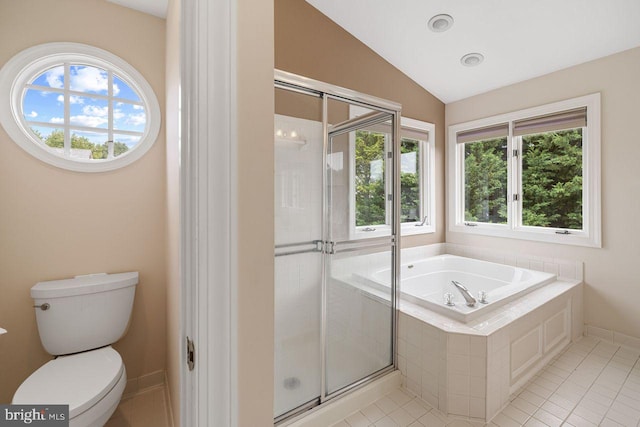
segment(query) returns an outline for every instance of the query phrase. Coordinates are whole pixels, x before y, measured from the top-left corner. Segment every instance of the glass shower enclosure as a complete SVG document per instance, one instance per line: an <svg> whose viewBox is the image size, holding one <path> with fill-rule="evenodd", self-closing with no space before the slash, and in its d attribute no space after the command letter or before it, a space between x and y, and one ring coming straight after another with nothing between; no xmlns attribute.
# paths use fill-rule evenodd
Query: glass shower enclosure
<svg viewBox="0 0 640 427"><path fill-rule="evenodd" d="M276 423L288 419L372 380L395 368L396 278L398 256L398 196L397 135L400 106L394 103L288 73L275 71L275 253L275 389L274 418ZM383 270L390 271L387 277L379 277Z"/></svg>

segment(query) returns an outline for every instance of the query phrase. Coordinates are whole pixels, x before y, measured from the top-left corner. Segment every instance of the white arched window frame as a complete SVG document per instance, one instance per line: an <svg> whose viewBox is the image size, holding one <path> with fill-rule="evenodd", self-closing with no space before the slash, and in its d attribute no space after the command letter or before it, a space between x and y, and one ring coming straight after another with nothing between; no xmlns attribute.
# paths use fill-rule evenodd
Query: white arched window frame
<svg viewBox="0 0 640 427"><path fill-rule="evenodd" d="M109 52L92 46L75 43L60 42L38 45L20 52L7 62L0 71L0 122L11 138L23 149L40 160L57 167L78 172L101 172L113 170L129 165L144 155L151 147L157 138L161 123L160 109L157 99L150 85L138 71L124 60ZM111 143L109 158L97 160L73 158L69 155L70 149L70 128L82 130L82 126L71 125L69 119L70 95L79 95L106 100L108 104L109 118L108 125L104 130L108 137L108 142L112 142L114 132L113 119L114 103L120 101L113 93L113 83L114 75L128 85L140 97L140 102L125 100L127 103L143 105L146 115L146 122L143 132L133 132L125 130L114 130L119 134L133 134L140 137L139 142L127 152L114 158ZM64 122L57 125L65 131L65 149L62 155L46 146L30 128L34 123L25 120L23 110L23 98L33 79L50 69L64 65L66 77L71 64L79 64L98 68L108 71L108 96L91 93L74 93L69 86L69 78L65 78L64 88L51 90L64 95Z"/></svg>

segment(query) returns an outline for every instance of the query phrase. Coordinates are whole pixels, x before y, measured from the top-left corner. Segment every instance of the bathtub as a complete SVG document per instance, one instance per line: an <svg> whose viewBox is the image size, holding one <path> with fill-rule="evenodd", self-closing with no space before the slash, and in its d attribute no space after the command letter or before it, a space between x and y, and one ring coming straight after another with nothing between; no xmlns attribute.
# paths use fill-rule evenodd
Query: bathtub
<svg viewBox="0 0 640 427"><path fill-rule="evenodd" d="M527 293L556 280L557 275L452 255L440 255L409 263L404 263L401 267L400 298L464 323L471 321ZM389 288L390 269L375 271L369 278L375 288ZM462 295L452 284L454 280L466 287L472 295L478 301L474 307L468 307ZM454 297L455 306L449 306L444 303L446 293L451 293ZM486 292L486 303L480 303L478 296L480 291Z"/></svg>

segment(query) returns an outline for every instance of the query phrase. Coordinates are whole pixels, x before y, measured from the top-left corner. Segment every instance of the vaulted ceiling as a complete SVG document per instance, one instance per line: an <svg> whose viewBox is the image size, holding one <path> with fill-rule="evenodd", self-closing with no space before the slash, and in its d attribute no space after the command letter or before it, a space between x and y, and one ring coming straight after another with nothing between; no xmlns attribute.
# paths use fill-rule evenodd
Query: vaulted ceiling
<svg viewBox="0 0 640 427"><path fill-rule="evenodd" d="M447 103L629 49L640 45L640 0L634 0L368 0L306 0L312 5L437 97ZM454 19L450 30L434 33L427 26L428 21L436 14L448 14ZM485 59L479 66L471 67L461 65L461 57L469 53L481 53Z"/></svg>
<svg viewBox="0 0 640 427"><path fill-rule="evenodd" d="M640 0L372 0L305 0L445 103L448 103L635 47L640 46ZM168 0L108 0L122 5L161 17L165 17ZM434 32L427 27L428 20L438 14L449 14L453 19L453 24L446 32ZM479 65L471 67L462 65L461 58L468 53L481 53L485 58Z"/></svg>

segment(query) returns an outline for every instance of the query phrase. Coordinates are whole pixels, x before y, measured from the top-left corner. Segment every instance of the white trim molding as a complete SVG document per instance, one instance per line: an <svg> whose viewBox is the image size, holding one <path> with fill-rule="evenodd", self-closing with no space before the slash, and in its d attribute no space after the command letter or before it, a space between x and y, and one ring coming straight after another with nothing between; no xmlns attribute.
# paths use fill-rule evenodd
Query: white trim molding
<svg viewBox="0 0 640 427"><path fill-rule="evenodd" d="M235 94L233 74L235 57L234 49L236 24L234 0L181 0L181 165L180 170L181 188L181 233L182 338L191 337L195 344L195 367L192 372L187 369L185 351L181 351L181 425L193 427L225 427L237 425L233 397L235 390L235 334L233 284L235 257L233 240L236 233L233 220L235 201L233 177L235 173L234 153Z"/></svg>
<svg viewBox="0 0 640 427"><path fill-rule="evenodd" d="M401 233L403 236L432 233L436 233L436 225L437 221L436 214L436 202L435 195L436 191L435 184L436 177L435 170L435 153L436 137L435 124L405 117L401 117L401 126L400 135L402 138L402 129L411 129L426 133L429 136L427 141L420 140L420 157L419 161L420 171L419 175L421 180L420 187L420 202L422 215L427 217L423 225L418 222L411 222L401 223Z"/></svg>
<svg viewBox="0 0 640 427"><path fill-rule="evenodd" d="M446 172L447 182L447 232L510 238L543 242L602 248L601 223L601 125L600 92L580 97L454 125L448 127ZM522 201L510 195L521 194L520 171L517 160L513 153L519 146L519 137L513 135L513 122L520 119L536 117L577 108L587 107L587 125L583 137L582 173L583 230L559 230L555 228L526 226L522 225L520 215ZM486 128L505 123L509 123L509 133L507 139L508 196L507 207L507 224L494 224L464 221L464 159L463 144L457 143L457 134L463 131Z"/></svg>

